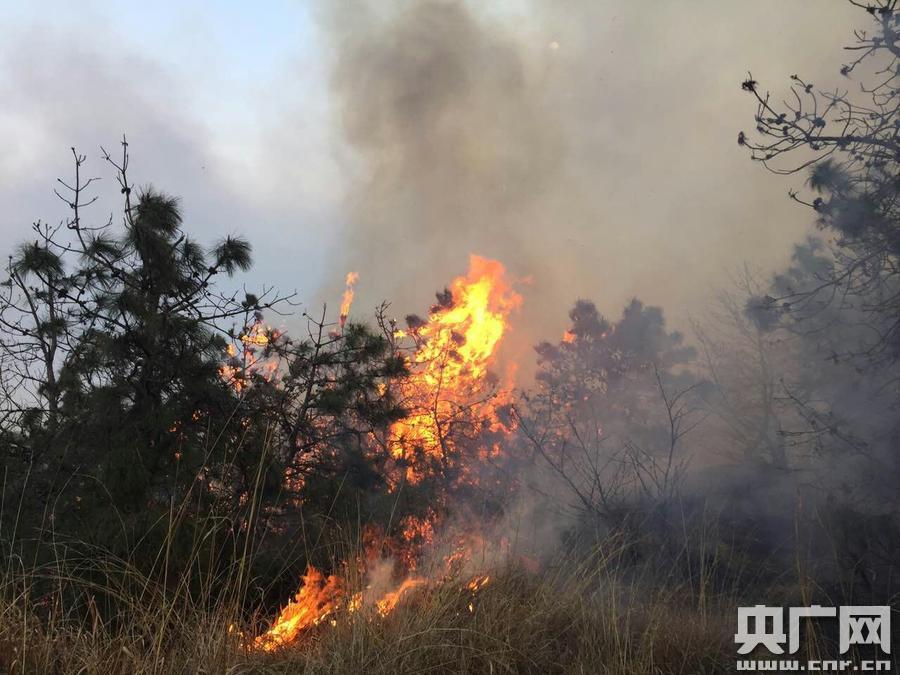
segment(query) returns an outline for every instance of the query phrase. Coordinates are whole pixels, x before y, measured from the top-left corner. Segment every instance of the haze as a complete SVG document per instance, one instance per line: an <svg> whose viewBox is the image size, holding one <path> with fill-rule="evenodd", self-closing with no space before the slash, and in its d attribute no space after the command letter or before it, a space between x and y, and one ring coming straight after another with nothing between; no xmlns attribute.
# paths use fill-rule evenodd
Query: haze
<svg viewBox="0 0 900 675"><path fill-rule="evenodd" d="M246 282L297 290L299 299L312 307L327 300L336 311L345 272L360 272L355 313L366 316L380 300L391 300L398 315L426 309L434 292L464 270L470 251L497 258L526 283L520 343L561 334L569 305L578 297L592 298L603 311L615 315L632 296L663 307L676 327L704 309L713 287L727 285L727 276L744 263L764 273L780 266L809 227L809 214L786 199L786 182L751 163L736 143L738 129L752 129L754 106L739 86L749 69L765 88L785 90L789 68L822 87L837 81L851 8L847 3L795 2L722 3L536 2L461 3L412 0L374 3L218 3L214 13L198 2L159 2L151 6L108 2L5 3L0 11L7 38L0 49L0 197L4 254L28 234L28 218L59 222L67 211L52 193L56 178L69 175L71 145L90 156L89 173L104 177L94 215L104 221L115 207L116 192L98 146L114 149L123 132L129 136L134 178L182 197L189 227L205 242L226 231L246 234L254 244L256 263Z"/></svg>

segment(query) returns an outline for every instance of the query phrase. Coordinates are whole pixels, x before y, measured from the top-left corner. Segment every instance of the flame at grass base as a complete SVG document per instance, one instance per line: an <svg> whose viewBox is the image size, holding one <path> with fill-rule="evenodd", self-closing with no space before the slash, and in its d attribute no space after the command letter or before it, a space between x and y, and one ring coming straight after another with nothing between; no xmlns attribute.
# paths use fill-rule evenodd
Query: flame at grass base
<svg viewBox="0 0 900 675"><path fill-rule="evenodd" d="M276 621L268 631L254 640L254 647L267 651L271 651L295 640L300 633L322 623L340 607L344 595L340 578L334 575L326 577L314 567L310 566L293 601L284 607Z"/></svg>

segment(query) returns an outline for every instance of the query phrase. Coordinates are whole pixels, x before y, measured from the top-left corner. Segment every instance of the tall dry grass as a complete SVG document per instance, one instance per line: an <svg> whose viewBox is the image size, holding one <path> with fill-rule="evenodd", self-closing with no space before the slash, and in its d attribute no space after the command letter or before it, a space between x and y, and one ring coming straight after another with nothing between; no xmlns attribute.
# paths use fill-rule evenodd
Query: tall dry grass
<svg viewBox="0 0 900 675"><path fill-rule="evenodd" d="M638 575L625 580L610 556L597 554L578 561L564 557L551 561L541 573L529 573L512 566L497 571L488 585L475 595L453 580L409 595L386 619L366 612L335 616L335 625L322 625L295 643L268 654L246 648L251 636L263 628L268 617L259 612L248 612L239 562L219 588L215 597L190 590L181 580L153 581L123 561L106 558L98 552L95 557L61 559L39 568L31 568L11 555L0 583L0 671L16 673L370 673L721 673L733 662L733 601L683 586L665 586Z"/></svg>
<svg viewBox="0 0 900 675"><path fill-rule="evenodd" d="M447 581L409 594L391 615L382 618L369 611L335 616L334 625L321 625L292 644L268 653L247 647L272 618L271 606L264 611L260 601L263 595L253 574L256 552L250 544L216 552L218 564L209 564L212 533L230 523L211 518L192 523L186 497L160 524L165 535L150 567L80 542L65 541L52 532L39 532L47 563L24 557L27 547L17 546L17 517L11 531L0 532L0 672L53 674L212 673L531 673L722 673L733 664L736 595L715 582L719 543L712 533L699 560L707 561L684 577L660 575L658 564L636 571L621 553L634 542L605 541L601 548L560 555L545 562L540 572L528 572L513 563L492 571L492 581L475 595L463 588L465 579ZM332 552L336 561L362 554L362 543L350 538ZM257 526L256 488L243 521L249 529ZM177 567L170 563L174 541L188 539L188 553L179 552Z"/></svg>

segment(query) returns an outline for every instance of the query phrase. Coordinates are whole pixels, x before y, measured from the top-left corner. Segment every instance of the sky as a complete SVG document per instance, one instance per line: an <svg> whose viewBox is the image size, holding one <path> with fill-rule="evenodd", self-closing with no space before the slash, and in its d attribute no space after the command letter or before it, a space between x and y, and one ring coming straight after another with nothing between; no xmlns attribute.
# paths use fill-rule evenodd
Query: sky
<svg viewBox="0 0 900 675"><path fill-rule="evenodd" d="M241 282L276 285L312 308L329 301L336 309L345 272L361 272L355 312L365 317L381 300L390 300L398 316L426 310L434 292L464 270L469 252L498 258L520 282L525 302L516 330L522 344L560 335L575 298L592 298L603 312L615 316L633 295L664 308L673 326L685 327L744 264L764 277L787 262L793 244L810 232L810 214L787 199L788 188L803 188L803 176L774 176L749 160L736 143L738 130L753 130L754 102L739 88L749 69L764 88L784 93L794 72L824 87L849 86L838 76L844 46L865 17L841 0L631 2L627 0L502 0L474 3L432 0L121 3L6 0L0 4L0 148L0 252L8 254L36 219L56 224L67 209L53 194L56 178L71 175L71 146L88 156L88 173L101 177L92 217L103 223L117 207L113 175L102 161L100 146L113 151L127 133L134 181L181 196L187 226L201 242L241 233L253 242L256 266Z"/></svg>

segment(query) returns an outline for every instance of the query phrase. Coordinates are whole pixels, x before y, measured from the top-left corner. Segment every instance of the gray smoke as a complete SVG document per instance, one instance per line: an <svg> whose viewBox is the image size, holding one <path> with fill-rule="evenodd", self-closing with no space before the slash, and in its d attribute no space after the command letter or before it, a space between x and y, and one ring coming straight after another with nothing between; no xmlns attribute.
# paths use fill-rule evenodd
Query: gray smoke
<svg viewBox="0 0 900 675"><path fill-rule="evenodd" d="M403 307L419 308L437 286L464 272L470 251L501 259L520 276L546 272L540 252L546 245L555 206L564 194L567 147L554 106L541 82L546 63L529 62L530 55L502 29L475 16L461 3L421 2L399 4L377 13L357 4L331 17L339 50L332 80L346 138L363 160L361 183L349 192L350 224L342 240L349 254L346 266L362 271L361 289L369 288Z"/></svg>
<svg viewBox="0 0 900 675"><path fill-rule="evenodd" d="M837 65L823 65L820 56L843 42L847 22L812 11L814 5L781 7L782 23L803 31L803 42L786 40L777 47L762 47L752 34L765 28L765 13L714 2L650 7L632 3L548 2L525 0L486 7L455 0L392 0L325 4L323 24L333 49L332 96L353 177L345 188L344 221L331 279L325 282L323 297L337 299L345 270L360 271L356 313L363 317L382 299L392 300L399 316L426 308L432 293L465 269L468 252L501 259L516 276L531 279L515 340L524 346L562 332L567 305L577 297L592 297L604 311L615 312L633 295L664 307L677 324L709 299L708 289L745 261L771 270L784 263L806 222L784 197L784 184L750 164L734 142L737 128L753 116L752 106L738 86L749 65L772 68L760 73L782 81L786 62L814 76L836 73Z"/></svg>

